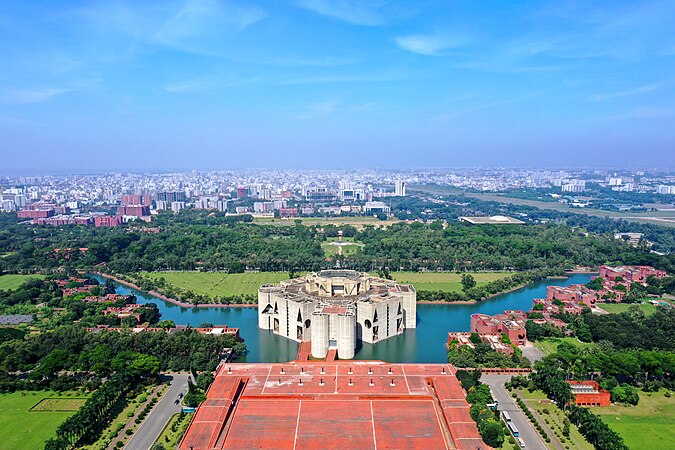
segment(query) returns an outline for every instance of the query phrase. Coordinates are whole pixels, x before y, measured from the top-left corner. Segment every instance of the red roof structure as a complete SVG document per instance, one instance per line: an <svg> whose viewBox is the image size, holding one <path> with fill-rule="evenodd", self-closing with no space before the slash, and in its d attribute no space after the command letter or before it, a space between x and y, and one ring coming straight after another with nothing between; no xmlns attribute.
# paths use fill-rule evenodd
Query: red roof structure
<svg viewBox="0 0 675 450"><path fill-rule="evenodd" d="M207 400L198 408L180 445L179 450L213 450L250 448L279 449L379 449L390 448L429 449L489 449L481 440L475 422L469 417L469 407L451 364L391 364L379 361L295 361L283 364L223 364L207 393Z"/></svg>

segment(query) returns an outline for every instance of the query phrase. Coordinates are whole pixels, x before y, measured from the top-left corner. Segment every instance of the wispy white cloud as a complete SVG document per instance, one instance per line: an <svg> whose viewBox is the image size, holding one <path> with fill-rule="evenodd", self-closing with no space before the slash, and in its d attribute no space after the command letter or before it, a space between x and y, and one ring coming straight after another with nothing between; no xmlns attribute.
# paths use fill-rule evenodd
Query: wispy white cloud
<svg viewBox="0 0 675 450"><path fill-rule="evenodd" d="M662 86L658 84L649 84L621 91L602 94L597 95L593 97L593 101L602 101L609 100L637 95L654 91L660 88Z"/></svg>
<svg viewBox="0 0 675 450"><path fill-rule="evenodd" d="M178 12L168 19L152 37L154 39L163 44L180 46L184 39L203 37L215 37L224 33L241 32L251 25L265 18L268 12L256 6L243 6L230 1L202 0L189 0Z"/></svg>
<svg viewBox="0 0 675 450"><path fill-rule="evenodd" d="M185 93L200 93L211 92L254 83L262 81L262 77L247 77L237 78L235 77L216 76L177 82L165 83L161 88L166 92L178 94Z"/></svg>
<svg viewBox="0 0 675 450"><path fill-rule="evenodd" d="M27 104L40 103L48 101L55 97L72 92L76 89L68 88L37 88L35 89L10 89L0 92L0 102L8 104Z"/></svg>
<svg viewBox="0 0 675 450"><path fill-rule="evenodd" d="M382 25L386 22L383 8L389 2L383 1L353 0L298 0L297 3L300 7L310 10L319 14L335 18L350 23L358 25L375 26Z"/></svg>
<svg viewBox="0 0 675 450"><path fill-rule="evenodd" d="M457 48L465 44L465 39L434 34L418 35L401 36L396 38L396 42L399 47L405 50L423 55L432 56L441 56L451 49Z"/></svg>
<svg viewBox="0 0 675 450"><path fill-rule="evenodd" d="M645 106L641 107L638 107L628 111L617 114L613 114L595 117L589 121L591 122L619 121L624 120L650 120L674 117L675 115L675 108L671 107L655 106Z"/></svg>

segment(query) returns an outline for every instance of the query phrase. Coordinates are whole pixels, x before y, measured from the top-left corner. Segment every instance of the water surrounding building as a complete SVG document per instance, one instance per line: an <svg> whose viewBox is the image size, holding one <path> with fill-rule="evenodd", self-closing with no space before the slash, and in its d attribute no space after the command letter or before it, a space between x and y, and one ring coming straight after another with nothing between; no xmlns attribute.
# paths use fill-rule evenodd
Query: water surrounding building
<svg viewBox="0 0 675 450"><path fill-rule="evenodd" d="M531 284L521 289L499 295L489 300L470 304L427 304L421 303L417 305L417 328L408 330L403 334L372 344L357 342L356 360L380 360L393 362L442 363L447 362L447 350L445 346L449 330L470 331L470 316L476 313L491 315L502 313L506 310L531 310L534 298L545 298L548 285L555 284L564 286L587 283L591 278L591 274L574 274L566 280L554 279L546 279ZM156 303L162 315L162 319L173 320L176 324L197 327L205 323L226 323L230 326L239 328L241 336L247 345L248 353L240 358L240 362L286 362L294 359L298 352L298 342L284 338L270 330L258 328L258 308L233 308L211 307L196 308L179 306L141 291L116 283L117 294L127 295L135 294L138 303ZM99 275L93 276L101 282L106 282Z"/></svg>
<svg viewBox="0 0 675 450"><path fill-rule="evenodd" d="M258 295L259 328L271 330L276 334L300 342L310 341L312 345L312 357L324 359L329 350L336 349L341 360L354 358L358 341L373 344L385 339L402 334L406 328L416 328L416 291L412 285L405 285L350 270L327 270L317 273L312 273L304 277L283 281L279 284L261 286Z"/></svg>

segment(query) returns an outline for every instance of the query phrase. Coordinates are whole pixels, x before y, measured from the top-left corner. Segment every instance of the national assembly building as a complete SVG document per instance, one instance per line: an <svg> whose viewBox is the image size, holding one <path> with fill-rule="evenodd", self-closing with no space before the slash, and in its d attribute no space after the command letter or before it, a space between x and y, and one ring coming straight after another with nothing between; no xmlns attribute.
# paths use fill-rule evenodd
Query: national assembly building
<svg viewBox="0 0 675 450"><path fill-rule="evenodd" d="M336 351L339 359L350 359L354 357L358 341L374 344L380 341L403 333L406 328L416 328L416 291L412 285L399 284L394 281L373 277L366 273L349 270L324 270L304 277L286 280L278 284L260 286L258 294L259 327L298 342L311 342L311 357L325 359L329 351Z"/></svg>

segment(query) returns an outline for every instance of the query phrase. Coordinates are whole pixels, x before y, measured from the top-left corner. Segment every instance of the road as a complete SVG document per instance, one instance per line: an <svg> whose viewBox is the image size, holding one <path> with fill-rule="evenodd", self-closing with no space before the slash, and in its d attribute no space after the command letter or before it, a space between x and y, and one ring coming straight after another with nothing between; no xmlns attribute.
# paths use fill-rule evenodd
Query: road
<svg viewBox="0 0 675 450"><path fill-rule="evenodd" d="M495 399L499 402L498 411L508 411L513 423L519 431L519 436L525 443L525 449L547 450L547 448L537 431L520 409L508 391L504 387L504 383L510 379L512 375L493 375L491 374L480 377L482 382L489 385L493 392Z"/></svg>
<svg viewBox="0 0 675 450"><path fill-rule="evenodd" d="M166 425L174 414L180 413L182 405L175 403L180 393L186 394L188 387L188 374L168 374L163 376L171 379L169 388L148 415L145 420L127 443L124 449L131 450L149 450L160 435Z"/></svg>

